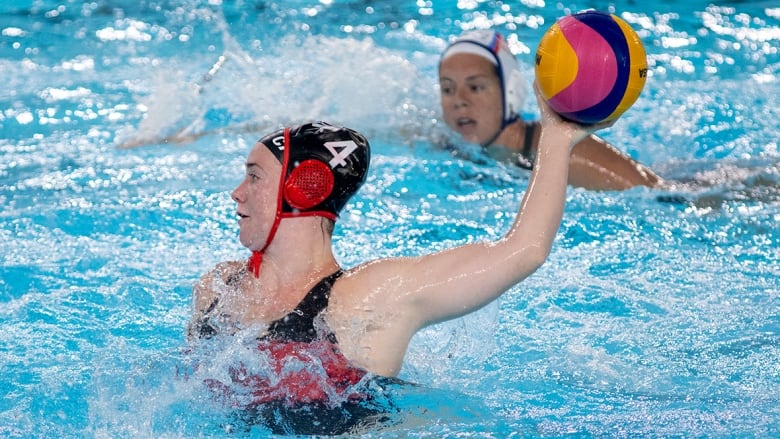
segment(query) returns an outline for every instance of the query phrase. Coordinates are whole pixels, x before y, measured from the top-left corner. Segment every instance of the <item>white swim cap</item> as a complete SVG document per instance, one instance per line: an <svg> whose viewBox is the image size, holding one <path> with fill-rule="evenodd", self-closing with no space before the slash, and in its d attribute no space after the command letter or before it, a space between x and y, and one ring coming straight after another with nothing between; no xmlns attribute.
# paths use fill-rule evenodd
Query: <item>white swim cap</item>
<svg viewBox="0 0 780 439"><path fill-rule="evenodd" d="M526 96L526 82L520 70L519 65L502 35L492 30L477 30L464 32L452 43L445 50L442 54L440 62L455 54L466 53L483 57L495 65L503 93L503 114L502 129L518 118Z"/></svg>

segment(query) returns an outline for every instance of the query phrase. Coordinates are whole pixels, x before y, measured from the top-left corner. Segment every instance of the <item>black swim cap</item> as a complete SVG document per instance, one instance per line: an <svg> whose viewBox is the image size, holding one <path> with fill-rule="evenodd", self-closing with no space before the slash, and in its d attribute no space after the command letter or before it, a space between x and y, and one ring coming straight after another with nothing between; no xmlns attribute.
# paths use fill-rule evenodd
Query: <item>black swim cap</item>
<svg viewBox="0 0 780 439"><path fill-rule="evenodd" d="M281 129L264 137L259 140L277 157L284 169L280 190L281 203L279 212L284 217L303 215L319 215L335 220L348 201L365 182L370 161L370 148L367 139L359 133L349 128L336 126L320 121Z"/></svg>
<svg viewBox="0 0 780 439"><path fill-rule="evenodd" d="M263 249L253 251L248 263L248 268L255 277L259 276L265 250L270 244L282 219L306 216L322 216L335 221L343 207L362 185L366 178L370 161L370 148L367 139L359 133L349 128L339 127L320 121L281 129L262 138L258 141L267 147L282 164L283 171L281 176L276 216Z"/></svg>

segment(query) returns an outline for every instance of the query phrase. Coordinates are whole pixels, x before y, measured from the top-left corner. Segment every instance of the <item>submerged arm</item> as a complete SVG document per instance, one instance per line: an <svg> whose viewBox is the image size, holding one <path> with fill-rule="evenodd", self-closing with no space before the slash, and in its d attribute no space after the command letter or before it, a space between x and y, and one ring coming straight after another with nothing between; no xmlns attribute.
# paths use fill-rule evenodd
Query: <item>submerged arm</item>
<svg viewBox="0 0 780 439"><path fill-rule="evenodd" d="M189 339L199 338L204 319L211 310L217 303L218 298L223 291L228 287L235 284L238 278L237 276L242 272L245 262L239 261L232 261L218 264L213 270L203 275L193 287L192 296L192 313L187 330L187 334Z"/></svg>
<svg viewBox="0 0 780 439"><path fill-rule="evenodd" d="M654 172L598 137L591 135L576 144L572 150L569 174L569 183L573 186L594 190L623 190L638 186L655 187L662 181Z"/></svg>

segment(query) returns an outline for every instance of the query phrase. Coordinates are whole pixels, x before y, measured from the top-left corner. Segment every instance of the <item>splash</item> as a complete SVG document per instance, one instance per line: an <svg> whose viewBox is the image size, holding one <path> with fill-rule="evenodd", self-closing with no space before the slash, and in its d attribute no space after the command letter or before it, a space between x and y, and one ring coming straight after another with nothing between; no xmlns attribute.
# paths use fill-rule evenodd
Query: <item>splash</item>
<svg viewBox="0 0 780 439"><path fill-rule="evenodd" d="M285 36L272 46L254 54L245 50L226 33L224 51L216 57L204 75L194 81L188 79L188 67L171 68L176 63L166 62L166 68L154 72L149 90L139 97L137 107L143 115L138 127L122 134L118 145L123 148L164 143L188 143L200 137L217 133L253 133L258 135L280 126L314 120L324 120L356 128L370 134L379 131L414 130L410 121L421 120L420 115L425 114L430 120L430 102L435 102L434 88L422 78L417 68L398 52L377 46L370 38L341 38L322 36Z"/></svg>

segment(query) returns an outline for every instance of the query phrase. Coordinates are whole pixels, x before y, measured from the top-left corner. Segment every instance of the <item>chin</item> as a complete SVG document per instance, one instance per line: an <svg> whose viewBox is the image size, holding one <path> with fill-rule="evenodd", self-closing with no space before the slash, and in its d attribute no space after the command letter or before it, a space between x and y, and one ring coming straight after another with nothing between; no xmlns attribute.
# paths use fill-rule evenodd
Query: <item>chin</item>
<svg viewBox="0 0 780 439"><path fill-rule="evenodd" d="M463 141L470 143L474 143L481 144L482 138L485 136L482 136L473 129L466 130L458 129L452 129L460 136Z"/></svg>
<svg viewBox="0 0 780 439"><path fill-rule="evenodd" d="M467 142L470 143L479 144L481 145L483 141L481 137L474 134L461 134L462 139Z"/></svg>
<svg viewBox="0 0 780 439"><path fill-rule="evenodd" d="M249 238L246 238L240 235L239 236L239 241L241 245L251 250L254 245L254 240Z"/></svg>

